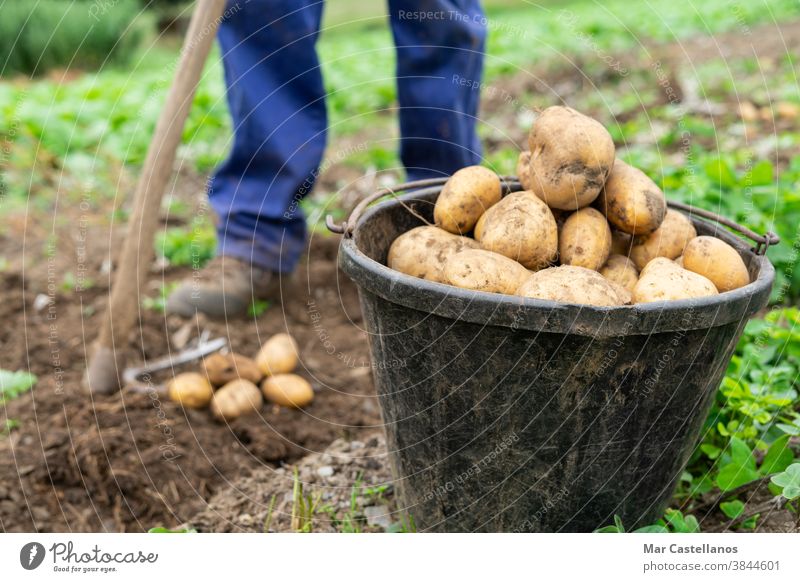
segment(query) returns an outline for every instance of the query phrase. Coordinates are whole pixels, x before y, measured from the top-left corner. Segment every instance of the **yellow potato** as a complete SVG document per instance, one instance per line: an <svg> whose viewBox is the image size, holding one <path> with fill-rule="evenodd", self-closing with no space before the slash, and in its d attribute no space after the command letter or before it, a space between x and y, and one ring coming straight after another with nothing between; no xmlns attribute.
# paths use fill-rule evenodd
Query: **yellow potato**
<svg viewBox="0 0 800 582"><path fill-rule="evenodd" d="M519 153L516 169L516 173L523 190L531 190L530 166L531 152L529 151L524 151Z"/></svg>
<svg viewBox="0 0 800 582"><path fill-rule="evenodd" d="M593 270L599 270L605 263L609 256L612 242L612 235L608 222L602 214L593 208L583 208L570 215L564 223L559 235L559 255L561 264L583 267Z"/></svg>
<svg viewBox="0 0 800 582"><path fill-rule="evenodd" d="M658 257L649 262L641 274L639 280L633 290L633 303L645 303L695 298L717 295L718 291L712 282L703 276L680 267L674 261L664 257Z"/></svg>
<svg viewBox="0 0 800 582"><path fill-rule="evenodd" d="M171 400L190 408L203 408L210 402L214 393L212 386L204 376L198 373L190 372L177 374L167 385L168 393Z"/></svg>
<svg viewBox="0 0 800 582"><path fill-rule="evenodd" d="M554 216L546 204L530 191L522 191L509 194L486 212L482 219L480 230L480 244L484 249L501 254L518 262L528 269L537 270L545 267L555 261L558 249L557 228Z"/></svg>
<svg viewBox="0 0 800 582"><path fill-rule="evenodd" d="M263 374L254 360L235 353L222 354L216 353L204 358L202 366L205 374L212 385L217 386L223 385L235 379L240 378L248 380L254 383L258 383L263 376Z"/></svg>
<svg viewBox="0 0 800 582"><path fill-rule="evenodd" d="M299 352L298 347L294 339L289 335L285 333L280 333L275 335L263 344L256 357L255 361L262 373L267 376L277 374L286 373L294 371L297 366L299 357Z"/></svg>
<svg viewBox="0 0 800 582"><path fill-rule="evenodd" d="M638 271L634 263L630 259L625 256L617 254L611 254L605 264L600 270L600 274L610 281L620 285L631 293L638 281L639 275Z"/></svg>
<svg viewBox="0 0 800 582"><path fill-rule="evenodd" d="M614 164L615 148L610 134L599 122L568 107L554 106L546 109L533 124L528 139L531 154L530 169L531 190L551 207L566 210L577 210L590 204L597 198Z"/></svg>
<svg viewBox="0 0 800 582"><path fill-rule="evenodd" d="M471 231L482 214L489 208L500 201L502 193L500 178L492 171L482 166L470 166L457 171L447 181L438 197L434 209L434 221L437 226L451 233L465 235Z"/></svg>
<svg viewBox="0 0 800 582"><path fill-rule="evenodd" d="M299 408L306 406L311 403L314 397L314 392L310 384L303 378L294 374L280 374L266 378L262 384L262 390L265 397L271 402L281 406Z"/></svg>
<svg viewBox="0 0 800 582"><path fill-rule="evenodd" d="M688 243L683 254L683 266L688 270L708 278L720 292L726 292L749 284L750 280L748 270L741 256L732 246L717 238L709 236L698 236Z"/></svg>
<svg viewBox="0 0 800 582"><path fill-rule="evenodd" d="M531 274L525 267L513 260L497 253L478 249L462 251L451 256L445 264L445 274L450 284L462 288L493 293L514 294L519 287Z"/></svg>
<svg viewBox="0 0 800 582"><path fill-rule="evenodd" d="M629 299L628 295L623 295L618 288L595 271L581 267L569 266L562 266L549 268L536 272L527 279L517 291L518 295L525 297L543 299L566 303L602 306L615 306L624 305Z"/></svg>
<svg viewBox="0 0 800 582"><path fill-rule="evenodd" d="M617 159L612 170L597 200L596 205L606 217L610 223L623 232L636 235L646 235L656 230L661 224L667 212L666 199L660 188L644 172Z"/></svg>
<svg viewBox="0 0 800 582"><path fill-rule="evenodd" d="M613 229L612 230L612 237L611 254L617 254L627 257L629 256L631 247L633 243L633 237L629 234Z"/></svg>
<svg viewBox="0 0 800 582"><path fill-rule="evenodd" d="M229 421L244 415L258 411L262 404L263 400L261 393L256 385L247 380L237 379L224 385L214 393L210 408L214 416L219 419Z"/></svg>
<svg viewBox="0 0 800 582"><path fill-rule="evenodd" d="M664 257L670 259L675 259L681 255L689 241L697 236L696 231L692 223L685 215L673 210L668 210L662 224L651 234L640 237L635 237L630 253L630 257L641 271L650 261L658 257Z"/></svg>
<svg viewBox="0 0 800 582"><path fill-rule="evenodd" d="M443 268L446 261L451 255L462 250L472 248L480 248L480 244L472 239L455 235L433 226L421 226L402 234L393 241L388 253L387 266L397 271L416 277L441 283L447 283Z"/></svg>

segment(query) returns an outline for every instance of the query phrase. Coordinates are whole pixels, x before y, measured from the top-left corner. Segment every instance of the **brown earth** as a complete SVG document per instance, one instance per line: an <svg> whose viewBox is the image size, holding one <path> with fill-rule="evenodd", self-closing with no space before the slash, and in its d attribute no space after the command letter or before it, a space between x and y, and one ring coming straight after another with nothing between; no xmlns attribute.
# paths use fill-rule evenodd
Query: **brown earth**
<svg viewBox="0 0 800 582"><path fill-rule="evenodd" d="M8 403L0 423L11 418L19 425L7 438L0 438L0 530L9 531L141 531L160 524L179 524L203 508L214 493L256 470L271 467L323 449L336 438L354 439L380 419L372 391L365 336L360 330L360 316L355 288L336 272L337 239L315 237L298 279L284 284L285 304L272 306L262 316L241 321L213 322L201 318L190 323L150 310L141 310L141 328L127 347L133 362L174 352L174 334L196 336L207 330L212 337L226 336L235 351L253 356L264 339L283 330L297 338L301 353L301 373L316 389L315 401L303 411L265 407L260 415L241 418L227 425L214 421L206 410L187 410L156 394L125 391L117 395L86 398L79 385L86 360L85 346L94 336L104 306L107 289L100 285L84 292L56 291L52 303L37 312L32 305L46 281L24 279L18 272L4 277L0 294L0 316L6 324L0 330L4 369L28 369L40 378L32 392ZM169 282L187 274L186 269L169 269L163 277ZM62 256L52 267L60 274L68 268Z"/></svg>

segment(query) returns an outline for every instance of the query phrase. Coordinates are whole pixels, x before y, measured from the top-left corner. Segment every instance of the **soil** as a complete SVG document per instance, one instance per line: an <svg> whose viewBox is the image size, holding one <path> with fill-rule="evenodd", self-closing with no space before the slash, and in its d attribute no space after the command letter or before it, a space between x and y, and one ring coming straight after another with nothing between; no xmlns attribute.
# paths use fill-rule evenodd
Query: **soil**
<svg viewBox="0 0 800 582"><path fill-rule="evenodd" d="M372 390L365 335L359 330L360 316L355 288L338 274L335 263L338 239L313 237L307 258L296 279L283 281L284 304L271 306L261 317L235 321L185 320L142 309L140 328L127 347L131 364L176 351L175 341L206 332L212 337L226 336L235 352L254 356L260 344L272 334L286 330L298 340L301 353L300 373L312 383L317 394L313 403L302 411L265 407L260 414L241 418L229 424L217 423L206 410L186 410L154 392L136 393L127 390L115 395L87 398L79 386L86 360L86 346L94 336L108 290L101 285L79 292L55 290L52 303L38 311L33 307L37 296L48 289L47 280L23 278L21 272L5 275L0 292L0 316L6 324L0 330L4 369L28 369L40 378L32 392L8 403L0 420L13 419L18 425L7 438L0 437L0 530L9 531L142 531L157 525L182 523L206 506L207 500L220 489L264 467L274 467L324 449L337 438L354 439L377 425L380 416ZM60 274L71 268L63 254L51 261L50 269ZM161 274L169 282L188 275L187 269L169 269Z"/></svg>

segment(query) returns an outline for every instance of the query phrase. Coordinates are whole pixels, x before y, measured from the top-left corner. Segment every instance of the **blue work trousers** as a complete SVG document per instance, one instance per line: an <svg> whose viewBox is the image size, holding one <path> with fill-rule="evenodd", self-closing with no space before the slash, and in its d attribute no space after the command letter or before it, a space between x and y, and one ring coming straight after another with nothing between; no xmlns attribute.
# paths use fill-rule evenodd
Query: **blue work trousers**
<svg viewBox="0 0 800 582"><path fill-rule="evenodd" d="M209 200L218 217L218 254L229 255L276 272L292 272L303 252L306 238L306 221L298 203L313 187L326 146L327 120L323 80L316 50L324 3L307 0L232 0L220 25L219 38L222 50L228 101L235 131L230 155L211 178ZM389 0L390 22L396 46L396 69L400 132L400 156L410 180L453 174L456 169L481 162L481 150L476 128L487 24L478 0ZM381 53L365 52L364 62L382 58ZM352 88L353 92L370 90L370 85Z"/></svg>

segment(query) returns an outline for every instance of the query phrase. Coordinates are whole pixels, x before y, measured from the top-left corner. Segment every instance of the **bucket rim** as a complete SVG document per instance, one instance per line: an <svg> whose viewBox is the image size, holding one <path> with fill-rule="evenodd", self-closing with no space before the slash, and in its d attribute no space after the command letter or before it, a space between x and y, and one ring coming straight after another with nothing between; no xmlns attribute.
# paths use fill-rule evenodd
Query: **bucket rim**
<svg viewBox="0 0 800 582"><path fill-rule="evenodd" d="M366 210L352 227L352 236L344 236L340 244L339 267L363 290L374 294L394 304L454 320L523 330L600 337L636 335L710 328L736 322L742 323L767 304L775 275L774 267L765 255L759 255L740 238L711 222L686 213L680 208L673 208L691 219L699 233L712 235L723 240L749 258L749 262L759 274L746 286L710 297L609 307L591 306L469 290L418 278L396 271L366 255L358 246L360 231L382 213L390 212L415 202L432 203L441 190L438 185L412 192L374 205Z"/></svg>

